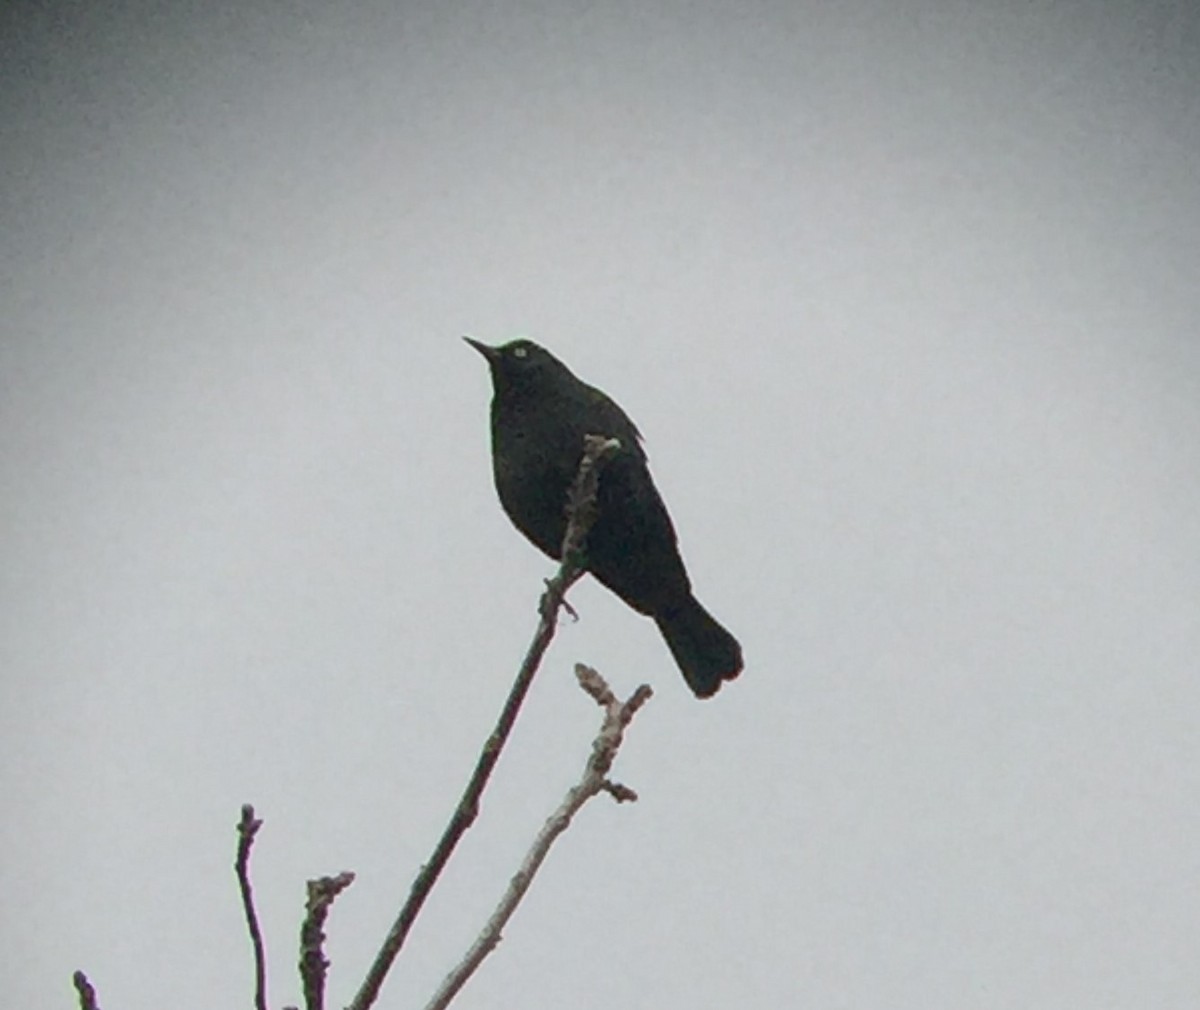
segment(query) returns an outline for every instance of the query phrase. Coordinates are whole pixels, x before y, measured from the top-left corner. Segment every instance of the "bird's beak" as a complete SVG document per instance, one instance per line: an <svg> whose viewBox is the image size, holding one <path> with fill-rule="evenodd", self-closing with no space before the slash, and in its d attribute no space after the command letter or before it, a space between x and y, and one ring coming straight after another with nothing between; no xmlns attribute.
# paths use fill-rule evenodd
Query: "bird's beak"
<svg viewBox="0 0 1200 1010"><path fill-rule="evenodd" d="M498 349L487 345L468 336L463 336L463 340L479 352L491 363L495 361L500 353Z"/></svg>

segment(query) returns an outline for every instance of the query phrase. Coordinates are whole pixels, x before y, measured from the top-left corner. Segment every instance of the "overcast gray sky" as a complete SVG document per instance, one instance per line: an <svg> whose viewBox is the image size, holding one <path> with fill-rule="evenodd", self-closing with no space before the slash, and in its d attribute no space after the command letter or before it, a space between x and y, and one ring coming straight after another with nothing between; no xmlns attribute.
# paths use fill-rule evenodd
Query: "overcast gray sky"
<svg viewBox="0 0 1200 1010"><path fill-rule="evenodd" d="M457 797L527 643L547 562L510 528L493 495L488 458L486 369L459 334L496 342L527 333L620 401L641 427L701 599L743 642L747 672L709 703L691 698L653 626L591 583L572 593L583 620L563 626L482 813L384 989L383 1007L418 1006L473 936L540 822L579 773L598 719L569 674L584 659L625 692L646 679L657 693L637 720L616 771L642 801L584 810L461 1007L1193 1008L1200 1004L1200 686L1200 15L1187 3L568 4L11 2L0 12L0 552L0 892L5 895L0 973L9 1006L68 1006L72 970L87 969L107 1010L250 1005L251 965L231 869L239 804L250 800L266 820L253 865L270 950L273 1006L300 999L292 965L305 878L352 868L359 878L332 911L330 1006L346 1003Z"/></svg>

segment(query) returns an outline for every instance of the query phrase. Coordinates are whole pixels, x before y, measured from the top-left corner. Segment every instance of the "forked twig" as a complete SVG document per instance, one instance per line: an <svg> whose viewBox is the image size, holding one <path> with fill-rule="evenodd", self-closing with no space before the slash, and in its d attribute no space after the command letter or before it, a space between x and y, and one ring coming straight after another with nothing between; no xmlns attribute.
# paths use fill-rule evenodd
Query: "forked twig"
<svg viewBox="0 0 1200 1010"><path fill-rule="evenodd" d="M503 929L520 903L556 839L566 830L574 816L588 800L602 792L608 792L618 802L637 800L636 792L623 785L611 782L607 776L623 739L624 731L636 712L652 694L650 686L643 684L624 703L618 700L598 672L581 664L576 664L576 674L581 686L605 711L602 727L594 741L581 781L573 787L539 832L502 898L483 930L461 961L449 974L427 1005L425 1010L443 1010L501 940Z"/></svg>

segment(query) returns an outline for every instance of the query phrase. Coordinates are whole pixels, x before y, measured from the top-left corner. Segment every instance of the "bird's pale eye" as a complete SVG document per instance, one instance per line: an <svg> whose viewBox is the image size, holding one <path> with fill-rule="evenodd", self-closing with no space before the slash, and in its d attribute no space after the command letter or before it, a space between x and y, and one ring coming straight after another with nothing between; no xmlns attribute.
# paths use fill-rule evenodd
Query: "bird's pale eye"
<svg viewBox="0 0 1200 1010"><path fill-rule="evenodd" d="M525 359L528 355L528 349L522 346L520 346L513 349L513 356L519 359Z"/></svg>

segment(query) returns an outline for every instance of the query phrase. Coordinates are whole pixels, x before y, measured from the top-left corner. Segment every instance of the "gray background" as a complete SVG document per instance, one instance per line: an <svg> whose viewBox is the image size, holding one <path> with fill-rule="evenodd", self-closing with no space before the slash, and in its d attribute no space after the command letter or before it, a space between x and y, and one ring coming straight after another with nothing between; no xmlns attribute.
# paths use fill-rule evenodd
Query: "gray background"
<svg viewBox="0 0 1200 1010"><path fill-rule="evenodd" d="M385 1007L419 1006L490 909L527 841L579 771L598 718L569 675L577 658L595 664L624 692L646 679L658 692L635 724L617 773L643 796L632 808L597 801L568 834L461 1007L1193 1007L1200 1005L1197 618L1200 589L1200 79L1200 17L1184 3L558 4L14 4L1 13L0 404L0 806L1 977L8 1006L68 1006L72 969L89 971L107 1008L249 1006L252 971L231 869L238 805L252 800L266 820L253 867L270 947L274 1005L300 998L292 967L305 878L352 867L360 877L332 912L331 1007L346 1002L457 796L531 633L546 561L508 527L488 474L486 369L458 334L496 341L529 333L618 399L640 424L701 597L745 644L747 673L708 704L690 698L653 627L590 583L572 594L583 620L563 627L482 814L384 991Z"/></svg>

